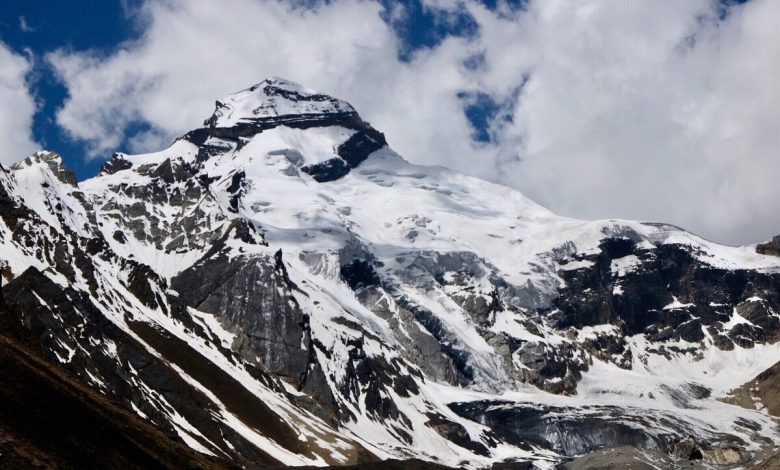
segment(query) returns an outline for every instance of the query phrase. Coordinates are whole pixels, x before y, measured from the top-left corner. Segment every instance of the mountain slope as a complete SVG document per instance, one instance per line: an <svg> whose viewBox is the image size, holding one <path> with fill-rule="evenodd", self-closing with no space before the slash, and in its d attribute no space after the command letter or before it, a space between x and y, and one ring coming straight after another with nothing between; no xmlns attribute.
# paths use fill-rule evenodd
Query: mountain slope
<svg viewBox="0 0 780 470"><path fill-rule="evenodd" d="M227 468L227 466L209 459L172 439L128 410L112 402L95 390L77 380L55 365L48 363L39 356L40 349L36 347L36 338L12 321L11 313L0 295L0 366L3 372L0 376L0 401L3 405L0 411L0 465L4 468L88 468L105 467L138 468L191 468L206 469Z"/></svg>
<svg viewBox="0 0 780 470"><path fill-rule="evenodd" d="M677 459L702 458L709 465L747 463L756 452L779 442L774 417L726 403L721 399L780 359L780 258L745 247L723 247L668 225L616 220L586 222L557 216L512 190L436 167L412 165L390 150L384 136L363 120L348 103L275 78L220 100L212 117L161 152L132 156L116 153L97 177L77 184L56 154L40 152L0 173L0 247L9 281L6 298L18 324L40 336L43 355L199 452L248 467L275 463L303 465L345 464L414 457L451 466L486 467L500 461L533 462L541 468L605 447L631 446Z"/></svg>

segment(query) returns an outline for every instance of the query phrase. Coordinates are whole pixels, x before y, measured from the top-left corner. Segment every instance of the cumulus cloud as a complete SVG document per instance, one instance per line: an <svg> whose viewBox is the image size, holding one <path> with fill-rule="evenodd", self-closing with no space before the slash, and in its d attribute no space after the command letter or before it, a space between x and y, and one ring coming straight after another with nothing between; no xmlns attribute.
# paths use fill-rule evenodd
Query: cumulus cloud
<svg viewBox="0 0 780 470"><path fill-rule="evenodd" d="M352 0L325 2L148 0L133 16L144 28L141 36L110 54L58 50L47 57L71 94L58 115L58 123L73 136L90 142L94 156L106 155L123 144L136 151L149 150L197 125L212 112L214 99L275 74L348 100L376 127L385 132L391 145L412 162L442 165L513 186L556 211L576 217L620 217L673 222L716 240L736 243L758 241L780 230L774 207L780 188L773 180L780 171L780 134L773 129L780 116L780 90L773 81L780 71L780 33L771 20L780 16L780 4L771 0L755 0L726 10L715 0L640 2L537 0L515 9L506 2L491 10L475 2L430 0L427 7L445 19L471 15L478 29L465 38L450 36L433 46L415 51L403 62L397 53L404 46L391 25L403 20L404 8L386 11L375 2ZM487 102L486 130L476 133L464 112Z"/></svg>
<svg viewBox="0 0 780 470"><path fill-rule="evenodd" d="M780 89L772 83L780 70L780 33L768 19L780 14L778 2L755 0L730 10L726 19L717 3L702 0L685 2L616 2L595 0L586 2L551 1L530 3L529 10L503 19L481 8L472 7L482 32L486 63L481 86L499 96L506 85L530 77L515 102L512 125L504 127L504 140L520 143L521 161L503 167L502 180L525 190L532 198L565 214L581 217L621 217L671 221L716 240L738 243L758 240L780 231L780 222L771 203L780 196L780 187L773 181L780 172L780 135L772 130L780 117Z"/></svg>
<svg viewBox="0 0 780 470"><path fill-rule="evenodd" d="M98 157L113 150L129 137L134 147L143 148L145 143L125 133L132 123L144 122L172 137L201 124L213 111L214 100L234 91L243 89L269 76L281 76L348 100L379 128L388 133L395 147L404 152L440 146L426 161L469 149L469 124L455 95L467 79L462 64L469 48L460 40L450 38L434 50L422 51L410 62L400 62L397 57L398 37L380 16L381 5L363 1L342 1L304 6L275 1L229 0L225 2L182 1L148 2L137 15L149 24L142 37L107 57L91 53L56 52L47 57L66 85L71 96L58 115L58 122L75 137L89 141ZM463 136L453 144L450 134Z"/></svg>
<svg viewBox="0 0 780 470"><path fill-rule="evenodd" d="M0 116L0 163L12 163L24 158L33 152L37 147L31 135L32 120L35 110L35 102L27 86L26 77L31 68L31 63L26 57L16 54L0 41L0 107L3 111Z"/></svg>

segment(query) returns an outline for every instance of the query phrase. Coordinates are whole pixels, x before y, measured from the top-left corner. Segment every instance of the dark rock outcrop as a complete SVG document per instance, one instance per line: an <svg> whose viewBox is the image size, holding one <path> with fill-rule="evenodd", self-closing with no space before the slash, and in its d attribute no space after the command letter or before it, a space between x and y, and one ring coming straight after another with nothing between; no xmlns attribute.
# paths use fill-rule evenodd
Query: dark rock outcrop
<svg viewBox="0 0 780 470"><path fill-rule="evenodd" d="M479 401L474 402L449 404L450 408L459 415L481 423L491 428L495 439L519 446L532 444L571 457L587 454L603 448L630 447L657 452L675 459L687 460L701 458L704 452L717 453L711 442L742 444L738 437L714 433L697 437L697 441L681 439L677 436L686 435L685 424L663 417L666 428L655 428L651 423L654 418L647 413L637 410L632 411L615 407L601 407L596 414L591 408L584 414L573 408L527 405L505 402Z"/></svg>
<svg viewBox="0 0 780 470"><path fill-rule="evenodd" d="M0 429L0 466L4 468L116 468L139 469L215 469L230 468L227 462L210 458L198 453L125 407L86 385L77 377L41 358L32 338L19 338L9 323L8 312L0 308Z"/></svg>
<svg viewBox="0 0 780 470"><path fill-rule="evenodd" d="M195 458L179 440L177 432L156 406L155 397L147 395L134 384L140 381L153 390L165 390L168 403L180 414L193 423L197 423L202 432L211 439L227 437L234 445L251 449L251 445L229 428L214 420L215 404L185 381L163 360L159 359L105 318L86 297L70 289L63 289L32 267L3 288L11 314L2 314L3 331L12 335L22 347L35 353L16 366L5 363L3 372L17 368L19 376L1 375L14 380L13 386L0 386L0 391L11 394L7 399L16 401L19 407L2 407L8 411L38 420L38 426L24 425L23 431L13 437L25 446L29 445L66 462L71 458L88 466L123 466L124 458L129 468L158 468L166 459L172 459L169 468L176 468L176 459L186 457L197 467L218 467L225 464L210 464L201 457ZM155 443L173 455L145 455L150 449L138 448L137 436L147 434L145 447ZM131 407L144 413L157 430L150 434L149 425L139 426L136 414ZM256 450L249 454L262 463L274 463L273 459ZM14 422L14 415L0 416L0 428ZM74 384L77 380L94 386L89 392ZM78 433L91 438L86 442L73 443ZM50 430L45 423L56 423L58 430ZM22 386L27 379L32 381L28 390ZM52 311L47 305L58 305L57 311ZM188 466L185 460L178 464Z"/></svg>
<svg viewBox="0 0 780 470"><path fill-rule="evenodd" d="M320 163L302 167L301 170L310 175L318 182L327 182L341 178L361 163L372 153L387 145L384 135L369 126L365 126L337 148L338 158L333 158Z"/></svg>
<svg viewBox="0 0 780 470"><path fill-rule="evenodd" d="M174 278L170 284L178 291L186 304L219 318L226 329L238 335L232 346L247 361L261 365L268 372L282 376L300 386L305 378L309 359L309 343L308 318L300 309L292 293L295 288L284 271L282 261L267 257L255 256L232 259L219 249L223 239L197 263Z"/></svg>
<svg viewBox="0 0 780 470"><path fill-rule="evenodd" d="M100 173L103 174L113 174L131 168L132 166L131 162L127 160L123 154L118 153L114 153L110 159L101 166Z"/></svg>
<svg viewBox="0 0 780 470"><path fill-rule="evenodd" d="M769 241L765 243L758 244L756 248L756 252L760 254L770 255L775 256L780 256L780 235L774 237Z"/></svg>

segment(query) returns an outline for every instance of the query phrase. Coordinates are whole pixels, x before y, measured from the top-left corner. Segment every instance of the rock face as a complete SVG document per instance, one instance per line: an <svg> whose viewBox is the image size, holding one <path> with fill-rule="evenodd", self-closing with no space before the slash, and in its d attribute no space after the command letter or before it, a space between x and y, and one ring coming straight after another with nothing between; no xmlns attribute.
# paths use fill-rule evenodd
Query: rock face
<svg viewBox="0 0 780 470"><path fill-rule="evenodd" d="M573 468L603 459L610 448L623 455L656 455L672 466L691 459L713 465L745 465L757 447L770 447L780 439L769 413L722 402L726 395L780 360L780 260L767 244L756 249L719 246L670 225L614 220L588 222L558 217L512 190L438 168L410 165L388 147L384 135L365 122L347 102L273 78L218 101L213 116L163 151L145 155L115 154L96 177L77 183L56 154L40 152L10 168L0 167L0 273L5 280L0 301L4 323L51 367L74 377L119 408L152 424L175 447L195 450L193 465L235 465L251 468L273 465L368 464L388 458L414 458L458 468L546 468L565 461Z"/></svg>
<svg viewBox="0 0 780 470"><path fill-rule="evenodd" d="M0 363L3 373L0 377L0 400L4 404L0 413L0 465L4 468L162 468L215 469L226 468L223 462L204 456L168 435L160 429L71 375L67 371L41 358L41 349L35 347L35 338L10 320L13 313L0 306Z"/></svg>
<svg viewBox="0 0 780 470"><path fill-rule="evenodd" d="M759 374L754 378L731 392L729 401L736 403L747 408L761 408L766 410L770 414L774 416L780 416L780 374L780 361Z"/></svg>
<svg viewBox="0 0 780 470"><path fill-rule="evenodd" d="M771 241L757 245L756 250L757 253L762 254L776 256L780 256L780 235L774 237Z"/></svg>
<svg viewBox="0 0 780 470"><path fill-rule="evenodd" d="M597 449L621 447L645 449L679 461L703 460L708 463L720 465L733 465L743 463L747 454L739 449L745 444L732 436L697 432L696 439L679 437L695 431L686 423L675 421L671 416L655 415L613 407L595 408L587 415L582 415L576 410L551 406L539 407L503 402L472 402L450 404L451 408L460 415L488 425L499 439L518 445L532 445L551 450L560 455L574 457L590 453ZM664 429L652 426L658 422L665 422L672 427Z"/></svg>
<svg viewBox="0 0 780 470"><path fill-rule="evenodd" d="M284 377L300 386L306 375L311 344L307 316L300 309L292 293L294 286L287 275L282 260L281 253L274 257L260 257L230 258L222 239L201 260L171 280L171 287L177 291L186 305L213 316L225 330L236 335L229 347L247 361L262 366L265 370Z"/></svg>

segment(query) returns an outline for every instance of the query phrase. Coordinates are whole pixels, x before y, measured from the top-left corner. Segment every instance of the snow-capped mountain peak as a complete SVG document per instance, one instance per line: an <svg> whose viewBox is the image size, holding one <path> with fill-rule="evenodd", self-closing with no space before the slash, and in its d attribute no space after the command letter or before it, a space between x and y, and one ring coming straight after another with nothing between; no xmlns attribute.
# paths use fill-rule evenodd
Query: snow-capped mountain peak
<svg viewBox="0 0 780 470"><path fill-rule="evenodd" d="M300 85L277 77L264 80L249 88L227 96L217 101L215 113L203 123L208 126L220 128L228 128L233 127L240 123L248 123L269 120L279 121L285 118L299 120L305 116L311 118L317 117L322 118L341 115L356 115L354 108L347 102L305 88Z"/></svg>
<svg viewBox="0 0 780 470"><path fill-rule="evenodd" d="M384 135L362 120L353 107L344 101L330 96L309 90L286 80L275 78L266 80L243 91L230 95L217 103L215 113L203 123L206 127L188 132L182 139L199 146L198 161L208 160L211 155L223 154L228 148L236 151L249 143L256 135L263 134L264 148L270 145L283 145L279 148L266 150L291 151L286 154L291 163L300 167L303 172L319 182L328 182L341 178L362 162L372 153L387 145ZM127 165L117 161L116 167Z"/></svg>
<svg viewBox="0 0 780 470"><path fill-rule="evenodd" d="M46 166L53 174L59 180L72 186L76 186L76 177L64 164L62 156L55 152L44 150L39 150L23 160L11 166L13 170L20 170L27 169L42 165Z"/></svg>
<svg viewBox="0 0 780 470"><path fill-rule="evenodd" d="M0 251L6 258L2 274L11 281L4 299L41 341L41 350L87 382L185 441L193 449L246 466L277 462L296 464L356 463L365 459L411 456L458 467L483 468L504 460L533 461L540 468L604 447L635 446L670 462L687 449L715 462L727 458L718 450L728 445L732 462L745 463L758 448L780 438L766 411L740 408L721 400L780 359L780 259L745 247L723 247L671 226L620 220L583 221L556 216L516 191L442 168L414 165L402 159L348 103L280 79L270 79L220 100L213 116L166 149L145 155L116 154L97 177L70 185L60 157L43 151L0 173Z"/></svg>

